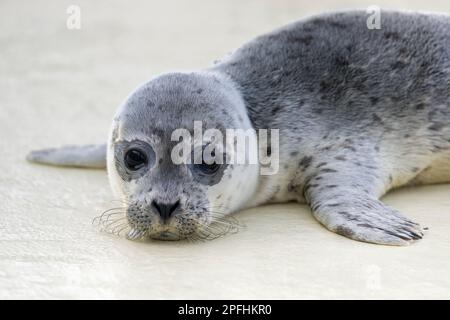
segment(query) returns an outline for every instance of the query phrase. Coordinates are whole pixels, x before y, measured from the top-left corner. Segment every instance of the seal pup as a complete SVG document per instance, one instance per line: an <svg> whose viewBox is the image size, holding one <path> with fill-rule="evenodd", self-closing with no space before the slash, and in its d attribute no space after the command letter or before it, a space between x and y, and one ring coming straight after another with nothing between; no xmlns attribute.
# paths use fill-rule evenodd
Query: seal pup
<svg viewBox="0 0 450 320"><path fill-rule="evenodd" d="M315 218L329 230L355 240L386 245L407 245L423 237L423 228L379 200L388 191L399 186L450 182L450 17L446 15L381 11L381 29L367 29L365 12L351 11L321 15L304 19L252 40L213 66L197 72L175 72L158 76L143 84L126 99L114 118L107 146L71 147L33 152L27 157L30 161L61 165L107 167L110 182L115 194L126 203L126 219L131 229L127 237L134 239L146 236L161 239L176 239L189 238L205 230L217 219L238 210L267 203L295 201L309 205ZM196 120L201 120L205 128L279 129L279 171L272 175L259 175L259 165L197 164L174 165L170 156L174 143L170 138L171 132L181 127L191 131Z"/></svg>

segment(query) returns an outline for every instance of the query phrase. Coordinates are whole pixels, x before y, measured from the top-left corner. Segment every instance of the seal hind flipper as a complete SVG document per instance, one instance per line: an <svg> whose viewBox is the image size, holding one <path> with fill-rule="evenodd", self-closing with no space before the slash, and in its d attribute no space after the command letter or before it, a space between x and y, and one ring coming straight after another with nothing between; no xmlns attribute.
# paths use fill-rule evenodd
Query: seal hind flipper
<svg viewBox="0 0 450 320"><path fill-rule="evenodd" d="M95 145L69 145L58 148L45 149L33 151L28 154L26 158L28 161L48 165L69 167L88 168L93 168L102 169L106 168L106 144L97 144Z"/></svg>

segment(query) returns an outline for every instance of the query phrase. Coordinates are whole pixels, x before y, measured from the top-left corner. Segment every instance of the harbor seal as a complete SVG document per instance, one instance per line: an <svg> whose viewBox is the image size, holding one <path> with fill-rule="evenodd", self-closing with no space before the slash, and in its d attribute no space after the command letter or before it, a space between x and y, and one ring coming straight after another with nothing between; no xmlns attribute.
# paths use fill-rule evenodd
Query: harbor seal
<svg viewBox="0 0 450 320"><path fill-rule="evenodd" d="M388 191L399 186L450 182L450 17L445 15L382 11L381 29L367 28L365 12L349 11L309 17L256 38L212 66L196 72L173 72L157 76L142 85L130 95L119 109L113 121L107 146L70 147L32 152L27 158L31 161L60 165L107 167L112 189L125 206L115 214L124 214L129 238L190 239L215 231L213 224L225 224L221 219L238 210L268 203L295 201L309 205L315 218L329 230L355 240L386 245L407 245L423 237L423 228L379 200ZM280 129L278 146L265 145L269 155L275 146L279 155L279 169L275 174L263 175L259 171L261 164L230 164L217 161L173 164L172 153L175 143L171 138L172 131L183 128L192 133L195 121L201 121L204 129L213 128L225 132L227 128L260 130L270 128ZM253 147L248 153L254 154L258 151Z"/></svg>

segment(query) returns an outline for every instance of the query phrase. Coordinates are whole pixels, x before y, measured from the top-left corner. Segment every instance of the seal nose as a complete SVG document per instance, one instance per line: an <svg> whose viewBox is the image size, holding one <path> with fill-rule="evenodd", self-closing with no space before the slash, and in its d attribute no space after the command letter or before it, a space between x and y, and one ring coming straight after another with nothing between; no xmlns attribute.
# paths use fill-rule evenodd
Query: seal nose
<svg viewBox="0 0 450 320"><path fill-rule="evenodd" d="M178 208L180 204L179 200L174 203L167 204L159 203L153 200L152 205L156 210L164 221L167 221L172 215L174 211Z"/></svg>

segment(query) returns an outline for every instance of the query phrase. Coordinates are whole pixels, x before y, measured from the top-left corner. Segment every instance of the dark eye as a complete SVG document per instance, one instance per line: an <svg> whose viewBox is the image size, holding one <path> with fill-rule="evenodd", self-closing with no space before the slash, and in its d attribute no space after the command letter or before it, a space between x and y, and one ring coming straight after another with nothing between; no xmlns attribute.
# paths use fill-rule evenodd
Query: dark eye
<svg viewBox="0 0 450 320"><path fill-rule="evenodd" d="M137 149L131 149L126 152L124 159L124 162L126 166L129 170L136 171L142 168L147 165L148 161L147 157L141 150Z"/></svg>
<svg viewBox="0 0 450 320"><path fill-rule="evenodd" d="M215 163L209 164L202 162L202 164L195 165L198 170L202 173L204 174L211 175L217 172L220 167L220 164Z"/></svg>

